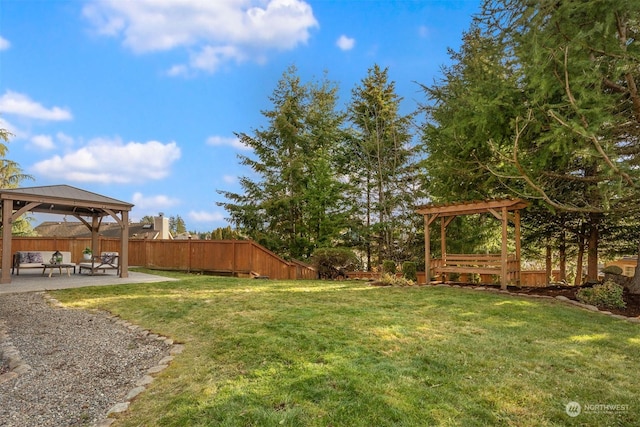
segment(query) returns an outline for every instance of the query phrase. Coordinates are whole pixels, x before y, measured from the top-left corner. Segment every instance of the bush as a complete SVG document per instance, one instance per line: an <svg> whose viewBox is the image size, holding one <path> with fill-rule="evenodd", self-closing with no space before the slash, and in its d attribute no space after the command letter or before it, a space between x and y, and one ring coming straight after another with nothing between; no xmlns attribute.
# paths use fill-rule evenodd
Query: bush
<svg viewBox="0 0 640 427"><path fill-rule="evenodd" d="M378 282L385 285L392 286L410 286L415 285L413 281L408 279L405 277L398 277L394 274L383 273L379 279Z"/></svg>
<svg viewBox="0 0 640 427"><path fill-rule="evenodd" d="M417 265L415 262L405 261L402 265L402 270L404 277L415 282L416 280L417 282Z"/></svg>
<svg viewBox="0 0 640 427"><path fill-rule="evenodd" d="M606 274L622 275L623 271L621 267L615 265L611 265L604 268L602 271Z"/></svg>
<svg viewBox="0 0 640 427"><path fill-rule="evenodd" d="M347 271L353 271L359 268L360 261L353 251L347 248L321 248L314 251L311 258L312 264L317 268L320 279L335 279L341 276L345 277Z"/></svg>
<svg viewBox="0 0 640 427"><path fill-rule="evenodd" d="M576 295L577 298L580 302L593 305L599 307L620 308L624 308L626 304L623 299L623 287L610 280L600 285L595 285L590 288L584 288L579 290Z"/></svg>
<svg viewBox="0 0 640 427"><path fill-rule="evenodd" d="M390 260L384 260L382 264L382 272L384 273L395 274L396 272L396 265L394 261Z"/></svg>

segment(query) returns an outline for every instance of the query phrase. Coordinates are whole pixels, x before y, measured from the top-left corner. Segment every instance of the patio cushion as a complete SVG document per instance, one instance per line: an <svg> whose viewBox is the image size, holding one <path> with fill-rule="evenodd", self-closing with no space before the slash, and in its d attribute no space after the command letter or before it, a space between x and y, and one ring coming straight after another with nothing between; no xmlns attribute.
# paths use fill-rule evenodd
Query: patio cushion
<svg viewBox="0 0 640 427"><path fill-rule="evenodd" d="M28 252L27 255L28 261L26 262L31 263L43 263L43 259L42 254L41 252Z"/></svg>
<svg viewBox="0 0 640 427"><path fill-rule="evenodd" d="M19 263L21 264L25 264L30 262L29 259L29 253L27 252L19 252Z"/></svg>
<svg viewBox="0 0 640 427"><path fill-rule="evenodd" d="M117 253L102 253L101 256L101 262L107 264L111 264L117 261Z"/></svg>

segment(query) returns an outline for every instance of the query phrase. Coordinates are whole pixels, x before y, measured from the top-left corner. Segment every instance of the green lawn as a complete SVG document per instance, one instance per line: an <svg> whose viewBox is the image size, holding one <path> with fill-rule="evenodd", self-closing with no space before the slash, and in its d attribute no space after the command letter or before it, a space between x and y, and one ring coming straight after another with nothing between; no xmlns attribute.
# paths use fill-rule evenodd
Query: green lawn
<svg viewBox="0 0 640 427"><path fill-rule="evenodd" d="M462 426L637 425L640 414L640 375L640 326L557 302L454 288L429 287L381 288L357 282L290 281L253 280L172 274L182 281L151 284L76 289L52 292L63 304L76 307L105 309L128 320L185 344L185 350L131 406L131 410L114 425L121 426L421 426L429 425ZM584 411L576 417L569 417L564 408L572 400L581 404Z"/></svg>

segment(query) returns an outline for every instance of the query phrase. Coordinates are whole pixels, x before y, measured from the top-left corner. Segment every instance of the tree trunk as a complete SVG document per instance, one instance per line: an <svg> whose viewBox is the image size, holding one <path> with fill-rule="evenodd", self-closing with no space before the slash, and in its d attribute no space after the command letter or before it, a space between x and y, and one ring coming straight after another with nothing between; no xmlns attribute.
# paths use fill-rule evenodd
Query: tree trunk
<svg viewBox="0 0 640 427"><path fill-rule="evenodd" d="M550 244L546 244L546 249L545 266L546 276L548 283L552 283L553 282L552 271L552 249Z"/></svg>
<svg viewBox="0 0 640 427"><path fill-rule="evenodd" d="M596 214L589 214L589 229L588 248L587 255L588 253L587 266L587 282L598 282L598 250L599 232L598 228L599 224L599 216Z"/></svg>
<svg viewBox="0 0 640 427"><path fill-rule="evenodd" d="M559 280L562 282L566 282L566 237L564 232L562 232L560 237L559 252Z"/></svg>
<svg viewBox="0 0 640 427"><path fill-rule="evenodd" d="M576 265L576 276L574 282L574 286L580 286L583 282L583 258L585 246L585 225L586 224L582 223L580 229L578 237L578 251Z"/></svg>
<svg viewBox="0 0 640 427"><path fill-rule="evenodd" d="M628 289L630 293L635 294L640 294L640 244L639 242L638 251L638 261L635 270L633 278L631 280L628 285Z"/></svg>

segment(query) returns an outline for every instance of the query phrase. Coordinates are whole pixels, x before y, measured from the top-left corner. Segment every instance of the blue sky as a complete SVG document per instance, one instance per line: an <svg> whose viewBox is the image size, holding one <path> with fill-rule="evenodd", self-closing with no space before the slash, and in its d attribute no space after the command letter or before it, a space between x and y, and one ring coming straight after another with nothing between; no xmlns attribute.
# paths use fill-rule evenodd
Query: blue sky
<svg viewBox="0 0 640 427"><path fill-rule="evenodd" d="M266 124L260 112L271 108L269 98L286 68L294 64L304 82L322 77L323 71L340 86L340 103L349 103L352 89L360 83L374 63L387 68L399 96L404 98L401 108L406 114L425 101L417 83L430 84L438 77L442 66L449 63L447 48L458 49L463 31L468 30L473 14L479 10L480 0L375 1L371 0L2 0L0 7L0 126L13 133L7 155L36 180L23 182L23 186L67 184L135 204L130 218L135 221L146 215L182 216L189 230L204 231L227 225L216 189L241 192L237 177L251 175L237 160L237 153L251 154L235 140L234 132L250 133Z"/></svg>

